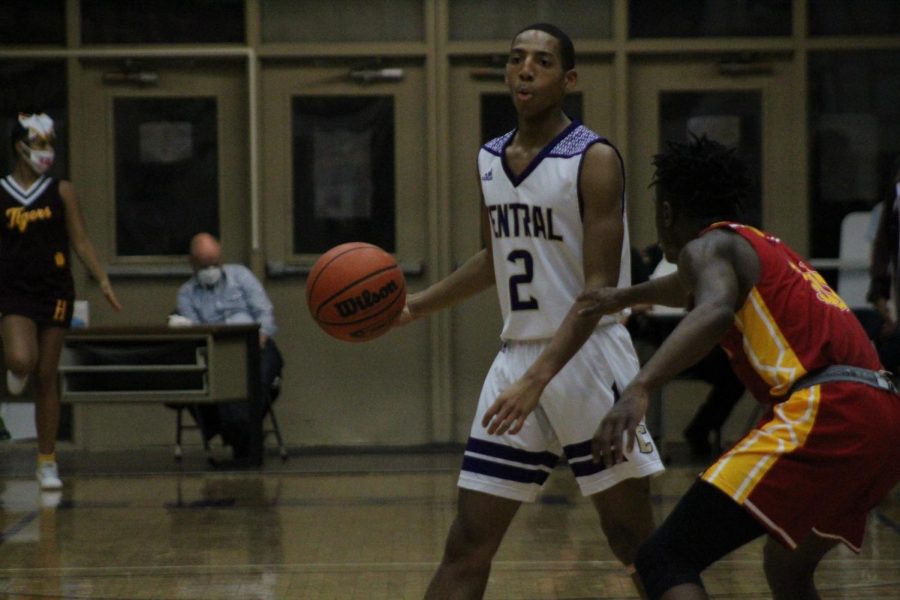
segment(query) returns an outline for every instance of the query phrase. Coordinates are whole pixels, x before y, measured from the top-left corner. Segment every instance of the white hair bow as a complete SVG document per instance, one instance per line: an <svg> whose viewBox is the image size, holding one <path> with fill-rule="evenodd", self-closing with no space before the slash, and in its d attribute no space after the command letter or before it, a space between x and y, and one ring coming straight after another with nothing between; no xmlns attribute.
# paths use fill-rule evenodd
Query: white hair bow
<svg viewBox="0 0 900 600"><path fill-rule="evenodd" d="M18 120L21 126L29 131L29 139L44 138L51 138L54 134L54 120L45 113L33 114L19 113Z"/></svg>

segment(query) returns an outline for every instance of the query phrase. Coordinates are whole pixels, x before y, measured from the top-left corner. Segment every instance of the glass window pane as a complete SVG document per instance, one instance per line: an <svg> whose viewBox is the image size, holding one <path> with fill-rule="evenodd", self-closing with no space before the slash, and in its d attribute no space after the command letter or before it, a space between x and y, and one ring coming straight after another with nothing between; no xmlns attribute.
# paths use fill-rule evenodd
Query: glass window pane
<svg viewBox="0 0 900 600"><path fill-rule="evenodd" d="M395 251L395 125L393 96L300 96L293 99L293 221L294 228L293 245L295 254L310 254L321 253L338 244L351 241L363 241L377 245L390 252Z"/></svg>
<svg viewBox="0 0 900 600"><path fill-rule="evenodd" d="M83 44L169 43L243 43L245 36L244 0L192 0L188 3L181 0L143 0L139 2L111 2L107 0L81 0L81 7Z"/></svg>
<svg viewBox="0 0 900 600"><path fill-rule="evenodd" d="M761 120L762 100L760 91L744 91L740 92L663 92L660 96L660 151L666 141L687 142L691 134L703 135L728 147L736 148L739 156L748 166L749 174L755 183L744 209L744 222L760 228L762 221L761 206L762 141Z"/></svg>
<svg viewBox="0 0 900 600"><path fill-rule="evenodd" d="M65 45L66 41L65 32L65 7L64 0L4 0L0 12L0 45Z"/></svg>
<svg viewBox="0 0 900 600"><path fill-rule="evenodd" d="M870 209L879 201L893 198L891 164L900 154L900 51L868 51L864 52L826 52L810 54L809 63L809 85L811 148L810 166L811 184L810 236L812 257L835 257L839 255L840 226L844 216L850 212Z"/></svg>
<svg viewBox="0 0 900 600"><path fill-rule="evenodd" d="M449 38L454 41L477 40L509 40L524 27L536 22L549 22L558 26L573 39L608 39L612 37L612 0L451 0L449 7Z"/></svg>
<svg viewBox="0 0 900 600"><path fill-rule="evenodd" d="M517 115L511 99L509 93L503 92L501 93L489 93L481 95L481 135L482 143L485 143L508 132L517 127ZM563 108L566 114L573 120L582 121L582 113L583 98L580 92L565 95Z"/></svg>
<svg viewBox="0 0 900 600"><path fill-rule="evenodd" d="M421 41L425 39L424 6L422 0L369 0L363 3L356 0L331 0L327 2L320 0L263 0L261 7L262 17L262 42L372 42Z"/></svg>
<svg viewBox="0 0 900 600"><path fill-rule="evenodd" d="M20 112L34 113L45 112L54 119L56 135L55 156L54 164L49 174L58 178L68 179L68 141L67 82L65 61L29 61L0 61L0 76L3 92L0 96L0 176L10 172L14 163L10 141L12 129Z"/></svg>
<svg viewBox="0 0 900 600"><path fill-rule="evenodd" d="M215 235L219 233L217 106L215 98L119 98L114 101L115 144L116 246L118 256L169 255L186 255L192 235L200 231L207 231Z"/></svg>
<svg viewBox="0 0 900 600"><path fill-rule="evenodd" d="M809 33L815 36L838 35L892 35L900 34L900 3L895 0L830 0L826 2L818 2L812 1L808 3L809 17Z"/></svg>
<svg viewBox="0 0 900 600"><path fill-rule="evenodd" d="M632 0L628 2L629 12L629 30L631 38L678 37L789 36L792 32L792 17L791 0L680 0L676 2L669 0Z"/></svg>

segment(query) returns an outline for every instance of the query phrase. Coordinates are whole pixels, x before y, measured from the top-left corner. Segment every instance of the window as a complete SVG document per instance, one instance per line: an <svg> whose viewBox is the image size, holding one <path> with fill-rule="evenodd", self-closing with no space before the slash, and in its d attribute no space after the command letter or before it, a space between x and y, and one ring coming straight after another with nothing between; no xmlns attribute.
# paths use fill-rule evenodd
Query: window
<svg viewBox="0 0 900 600"><path fill-rule="evenodd" d="M814 36L843 35L900 35L900 4L895 0L829 0L828 2L812 1L808 2L809 18L809 33Z"/></svg>
<svg viewBox="0 0 900 600"><path fill-rule="evenodd" d="M422 0L368 0L364 2L353 0L263 0L261 7L262 19L261 35L264 42L374 42L420 41L425 40L424 9Z"/></svg>
<svg viewBox="0 0 900 600"><path fill-rule="evenodd" d="M449 7L449 38L455 41L478 40L511 40L514 34L529 24L539 22L550 22L558 26L573 39L610 39L612 35L612 0L451 0Z"/></svg>
<svg viewBox="0 0 900 600"><path fill-rule="evenodd" d="M660 141L688 142L691 134L699 136L703 135L728 147L736 149L737 154L747 166L749 175L755 184L743 208L744 214L743 222L760 228L762 221L761 207L762 145L761 115L762 111L762 99L760 91L730 92L663 92L660 97Z"/></svg>
<svg viewBox="0 0 900 600"><path fill-rule="evenodd" d="M810 227L811 255L818 257L836 257L839 253L840 227L844 216L850 212L870 209L880 201L893 196L891 164L900 154L900 51L816 52L809 58L810 144L810 190L811 194Z"/></svg>
<svg viewBox="0 0 900 600"><path fill-rule="evenodd" d="M181 0L143 0L139 2L111 2L107 0L81 0L82 34L84 44L173 43L239 43L244 41L245 20L243 0L192 0L188 3Z"/></svg>
<svg viewBox="0 0 900 600"><path fill-rule="evenodd" d="M791 0L680 0L676 2L669 0L632 0L628 2L629 12L629 29L631 38L702 37L788 36L792 33Z"/></svg>
<svg viewBox="0 0 900 600"><path fill-rule="evenodd" d="M517 116L509 92L482 94L480 102L481 114L481 133L482 143L485 143L508 132L517 127ZM581 92L567 94L564 99L564 111L570 119L581 122L583 113L582 108L583 100Z"/></svg>
<svg viewBox="0 0 900 600"><path fill-rule="evenodd" d="M115 143L116 247L118 256L169 255L185 256L192 236L201 230L219 235L219 217L217 107L215 98L118 98L114 102Z"/></svg>
<svg viewBox="0 0 900 600"><path fill-rule="evenodd" d="M395 135L394 102L392 96L302 96L293 98L293 215L294 233L293 248L295 254L320 254L337 244L352 241L363 241L377 245L389 252L395 252Z"/></svg>
<svg viewBox="0 0 900 600"><path fill-rule="evenodd" d="M4 0L0 14L0 45L65 45L66 41L65 16L65 5L64 0Z"/></svg>

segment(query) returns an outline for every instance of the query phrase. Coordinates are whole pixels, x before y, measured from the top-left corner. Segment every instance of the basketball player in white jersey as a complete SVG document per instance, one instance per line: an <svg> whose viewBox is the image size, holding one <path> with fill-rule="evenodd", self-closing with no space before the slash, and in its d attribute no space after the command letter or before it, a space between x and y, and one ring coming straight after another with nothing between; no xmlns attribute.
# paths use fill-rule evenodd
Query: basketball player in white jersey
<svg viewBox="0 0 900 600"><path fill-rule="evenodd" d="M459 481L458 513L449 534L443 558L425 598L482 598L493 558L520 503L533 501L559 458L564 454L583 493L592 499L613 552L632 571L636 548L655 529L650 505L648 477L664 469L646 429L625 462L608 468L591 460L591 438L599 422L640 366L626 329L615 317L585 318L579 315L578 294L600 285L629 285L630 254L625 215L623 161L609 141L567 118L562 109L564 96L575 88L574 49L569 37L553 25L537 24L525 28L514 37L506 68L506 79L518 117L518 128L482 147L477 160L482 184L484 248L448 277L409 297L397 326L451 306L495 284L503 314L502 348L486 378L467 446Z"/></svg>

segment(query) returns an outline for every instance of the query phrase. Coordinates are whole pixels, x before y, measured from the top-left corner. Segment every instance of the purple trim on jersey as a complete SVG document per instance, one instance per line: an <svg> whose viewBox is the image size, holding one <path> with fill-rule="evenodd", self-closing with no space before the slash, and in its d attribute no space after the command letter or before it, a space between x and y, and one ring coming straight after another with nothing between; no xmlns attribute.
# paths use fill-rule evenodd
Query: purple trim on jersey
<svg viewBox="0 0 900 600"><path fill-rule="evenodd" d="M481 439L470 437L467 442L466 453L463 459L462 470L472 473L485 475L519 483L543 485L552 470L558 461L559 457L551 452L546 451L538 452L532 452ZM517 462L524 466L512 465L499 461L503 460ZM467 454L471 452L483 455L477 456Z"/></svg>
<svg viewBox="0 0 900 600"><path fill-rule="evenodd" d="M466 455L463 459L462 470L472 473L484 475L518 483L543 485L551 473L538 469L528 469L501 463L495 463L476 457Z"/></svg>
<svg viewBox="0 0 900 600"><path fill-rule="evenodd" d="M546 155L551 157L570 158L583 153L592 145L598 141L604 141L602 137L579 123L573 122L571 126L567 129L568 134L557 142Z"/></svg>
<svg viewBox="0 0 900 600"><path fill-rule="evenodd" d="M538 153L521 174L515 175L508 165L505 154L505 150L513 138L517 130L515 129L489 142L483 146L485 150L501 158L501 163L508 178L514 187L518 187L539 165L547 156L566 158L570 158L584 151L588 146L601 138L576 121L572 121L561 133L556 136ZM567 137L577 132L574 140L568 142Z"/></svg>
<svg viewBox="0 0 900 600"><path fill-rule="evenodd" d="M554 468L559 459L557 455L551 452L546 451L540 452L533 452L524 450L477 438L470 437L467 442L466 451L469 451L492 457L536 466L543 465L549 468Z"/></svg>
<svg viewBox="0 0 900 600"><path fill-rule="evenodd" d="M501 136L497 137L483 145L483 148L490 153L501 157L503 156L505 148L511 138L515 135L516 129L514 129Z"/></svg>

